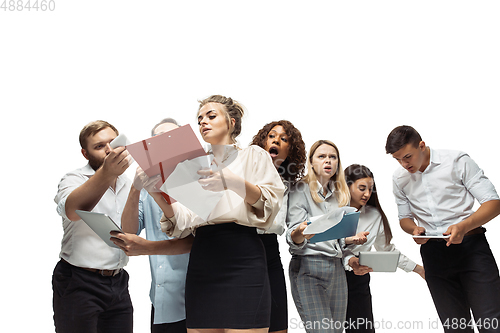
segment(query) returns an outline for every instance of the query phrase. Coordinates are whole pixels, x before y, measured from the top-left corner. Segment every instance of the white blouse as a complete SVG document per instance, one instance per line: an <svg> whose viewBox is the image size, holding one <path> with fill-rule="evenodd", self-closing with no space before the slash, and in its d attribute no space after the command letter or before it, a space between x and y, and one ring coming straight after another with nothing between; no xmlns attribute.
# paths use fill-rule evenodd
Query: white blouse
<svg viewBox="0 0 500 333"><path fill-rule="evenodd" d="M246 226L268 229L272 224L281 206L285 188L268 152L254 144L244 149L239 150L236 158L226 168L236 175L259 187L261 191L261 197L252 205L248 204L237 194L231 190L225 190L221 199L211 212L206 221L178 202L172 204L175 219L168 220L164 214L161 220L162 230L170 236L177 237L184 237L193 232L195 228L206 225L234 222Z"/></svg>
<svg viewBox="0 0 500 333"><path fill-rule="evenodd" d="M285 190L281 207L273 222L270 227L266 230L261 229L257 229L258 234L273 234L282 235L287 228L286 219L288 204L289 182L282 179L285 187Z"/></svg>
<svg viewBox="0 0 500 333"><path fill-rule="evenodd" d="M344 265L345 269L351 271L352 269L348 264L349 259L356 255L356 256L361 252L371 251L373 245L377 251L384 251L388 252L393 251L398 251L395 246L391 243L387 245L386 243L382 217L376 208L371 206L363 206L360 211L359 220L356 233L364 231L368 231L367 242L361 245L352 244L347 246L347 249L351 251L354 255L351 254L344 257ZM416 265L417 264L401 253L399 259L398 267L407 272L412 272Z"/></svg>

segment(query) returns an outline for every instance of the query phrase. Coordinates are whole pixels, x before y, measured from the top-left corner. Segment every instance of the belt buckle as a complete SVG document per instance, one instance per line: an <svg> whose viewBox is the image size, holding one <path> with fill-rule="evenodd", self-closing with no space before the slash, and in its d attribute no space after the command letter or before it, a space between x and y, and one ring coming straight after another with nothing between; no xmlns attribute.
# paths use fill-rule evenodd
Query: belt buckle
<svg viewBox="0 0 500 333"><path fill-rule="evenodd" d="M99 270L99 274L104 277L112 277L116 275L120 272L120 269L117 269L113 270Z"/></svg>

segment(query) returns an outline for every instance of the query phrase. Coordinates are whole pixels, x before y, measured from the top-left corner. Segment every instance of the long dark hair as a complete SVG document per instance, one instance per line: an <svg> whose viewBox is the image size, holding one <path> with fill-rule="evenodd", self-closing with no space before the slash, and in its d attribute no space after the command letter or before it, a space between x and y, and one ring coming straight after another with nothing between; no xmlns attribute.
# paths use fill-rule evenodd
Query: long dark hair
<svg viewBox="0 0 500 333"><path fill-rule="evenodd" d="M385 236L385 240L387 245L389 245L392 239L392 232L387 218L381 207L379 202L377 193L376 186L373 174L370 169L365 166L357 164L353 164L348 167L344 171L346 182L349 187L359 179L368 178L372 178L374 182L373 189L371 196L367 203L367 204L376 208L380 214L382 218Z"/></svg>
<svg viewBox="0 0 500 333"><path fill-rule="evenodd" d="M281 120L279 121L274 121L265 125L253 138L251 145L257 145L264 148L269 132L276 126L282 126L289 139L289 149L288 156L278 169L278 173L286 180L293 184L303 177L305 168L306 156L305 144L302 138L301 132L289 121L285 120Z"/></svg>

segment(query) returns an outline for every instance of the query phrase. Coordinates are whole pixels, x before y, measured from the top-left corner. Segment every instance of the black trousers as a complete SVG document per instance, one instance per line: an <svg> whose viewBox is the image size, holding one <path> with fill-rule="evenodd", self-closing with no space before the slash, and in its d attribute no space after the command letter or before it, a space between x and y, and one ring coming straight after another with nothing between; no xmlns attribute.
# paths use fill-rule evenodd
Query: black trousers
<svg viewBox="0 0 500 333"><path fill-rule="evenodd" d="M154 324L154 314L155 310L153 305L152 304L151 321L151 332L154 333L185 333L187 332L186 325L186 321L185 319L177 322L170 323Z"/></svg>
<svg viewBox="0 0 500 333"><path fill-rule="evenodd" d="M477 235L466 236L461 244L454 244L448 247L443 240L429 241L420 248L426 275L426 280L440 319L446 332L473 332L470 311L472 310L475 322L479 323L478 328L480 332L500 332L500 283L499 270L484 234L475 234Z"/></svg>
<svg viewBox="0 0 500 333"><path fill-rule="evenodd" d="M106 277L71 265L61 260L55 267L52 280L53 290L53 300L54 322L57 333L133 333L133 310L128 288L128 273L124 270L113 277Z"/></svg>
<svg viewBox="0 0 500 333"><path fill-rule="evenodd" d="M346 333L355 332L375 332L374 326L372 306L372 298L370 288L370 277L369 273L362 275L356 275L351 271L346 271L346 276L348 287L348 302L346 316Z"/></svg>

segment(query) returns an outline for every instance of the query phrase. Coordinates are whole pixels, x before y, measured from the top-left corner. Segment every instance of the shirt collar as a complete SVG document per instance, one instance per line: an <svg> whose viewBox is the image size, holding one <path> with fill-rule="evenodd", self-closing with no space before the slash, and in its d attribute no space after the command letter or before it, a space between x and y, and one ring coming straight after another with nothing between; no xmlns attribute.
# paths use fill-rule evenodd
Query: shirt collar
<svg viewBox="0 0 500 333"><path fill-rule="evenodd" d="M93 176L95 174L95 170L91 167L89 163L87 165L82 168L81 169L82 174L89 177Z"/></svg>
<svg viewBox="0 0 500 333"><path fill-rule="evenodd" d="M430 163L435 164L441 164L441 159L439 154L436 150L432 149L429 146L430 154Z"/></svg>
<svg viewBox="0 0 500 333"><path fill-rule="evenodd" d="M315 181L317 182L318 190L318 194L325 200L329 198L332 194L332 192L330 188L330 181L327 185L327 191L326 195L323 195L323 188L320 182L319 181Z"/></svg>

